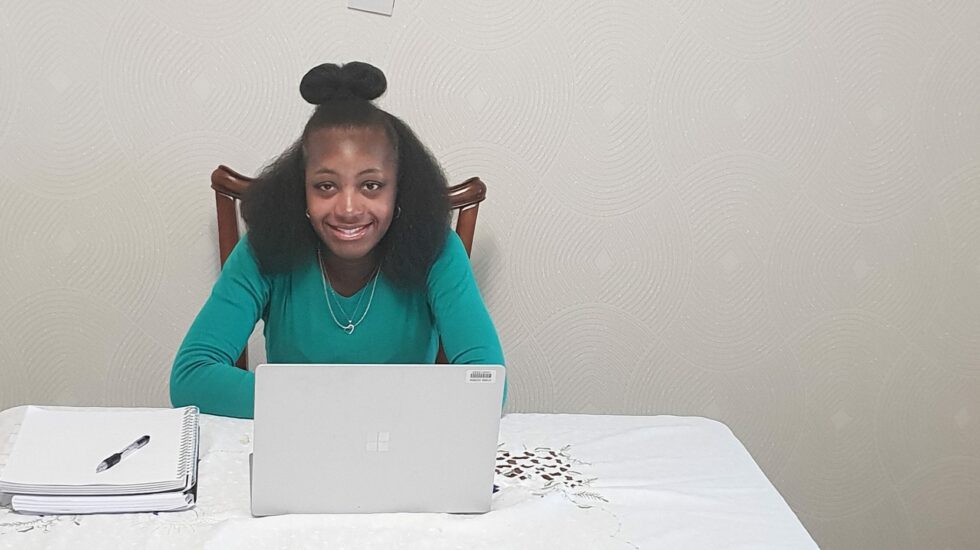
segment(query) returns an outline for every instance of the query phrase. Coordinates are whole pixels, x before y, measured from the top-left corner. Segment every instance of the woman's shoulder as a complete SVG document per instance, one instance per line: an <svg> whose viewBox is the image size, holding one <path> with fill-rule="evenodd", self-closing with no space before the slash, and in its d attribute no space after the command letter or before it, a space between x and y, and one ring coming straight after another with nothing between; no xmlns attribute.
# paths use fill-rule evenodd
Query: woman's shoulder
<svg viewBox="0 0 980 550"><path fill-rule="evenodd" d="M444 242L442 248L436 258L434 264L457 261L464 258L468 263L468 257L466 251L459 235L451 228L447 228Z"/></svg>
<svg viewBox="0 0 980 550"><path fill-rule="evenodd" d="M445 284L449 282L458 280L466 275L471 269L468 255L459 236L450 228L447 232L443 246L430 268L427 279L430 289L435 285Z"/></svg>

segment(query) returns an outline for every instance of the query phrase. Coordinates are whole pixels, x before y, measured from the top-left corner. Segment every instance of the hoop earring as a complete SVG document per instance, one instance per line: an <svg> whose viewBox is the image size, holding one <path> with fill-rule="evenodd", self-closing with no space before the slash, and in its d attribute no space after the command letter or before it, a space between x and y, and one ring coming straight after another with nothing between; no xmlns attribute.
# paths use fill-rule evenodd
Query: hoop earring
<svg viewBox="0 0 980 550"><path fill-rule="evenodd" d="M310 214L308 210L305 213L305 217L308 219L310 219Z"/></svg>
<svg viewBox="0 0 980 550"><path fill-rule="evenodd" d="M401 205L396 205L395 217L396 219L400 217L402 210L400 206Z"/></svg>

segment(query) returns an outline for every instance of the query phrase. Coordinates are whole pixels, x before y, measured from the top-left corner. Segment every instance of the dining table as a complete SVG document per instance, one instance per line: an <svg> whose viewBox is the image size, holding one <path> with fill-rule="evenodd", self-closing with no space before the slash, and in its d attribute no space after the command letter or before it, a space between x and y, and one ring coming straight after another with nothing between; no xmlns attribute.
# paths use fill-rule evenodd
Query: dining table
<svg viewBox="0 0 980 550"><path fill-rule="evenodd" d="M176 512L36 516L14 512L0 494L0 549L148 548L181 550L230 548L241 549L515 549L814 549L817 545L792 510L733 432L722 422L701 417L512 413L501 418L495 468L495 491L490 512L479 514L404 513L285 515L254 518L250 512L249 458L252 448L252 420L200 415L199 463L196 504L192 509ZM9 458L26 406L0 410L0 471Z"/></svg>

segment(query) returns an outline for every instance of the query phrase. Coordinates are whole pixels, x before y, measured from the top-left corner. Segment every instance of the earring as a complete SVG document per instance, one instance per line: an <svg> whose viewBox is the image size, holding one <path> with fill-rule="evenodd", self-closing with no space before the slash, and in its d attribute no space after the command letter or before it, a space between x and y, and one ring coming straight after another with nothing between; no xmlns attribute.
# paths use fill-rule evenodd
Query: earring
<svg viewBox="0 0 980 550"><path fill-rule="evenodd" d="M395 217L395 218L399 218L402 210L400 206L396 206Z"/></svg>
<svg viewBox="0 0 980 550"><path fill-rule="evenodd" d="M310 214L308 210L305 213L306 218L309 219L310 219Z"/></svg>

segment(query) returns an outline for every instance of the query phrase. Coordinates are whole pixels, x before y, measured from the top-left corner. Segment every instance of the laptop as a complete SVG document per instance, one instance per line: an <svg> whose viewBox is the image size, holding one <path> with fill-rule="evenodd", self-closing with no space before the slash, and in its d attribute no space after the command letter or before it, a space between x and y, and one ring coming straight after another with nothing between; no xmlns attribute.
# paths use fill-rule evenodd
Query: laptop
<svg viewBox="0 0 980 550"><path fill-rule="evenodd" d="M301 513L349 513L416 512L482 513L490 510L505 374L504 366L462 365L376 365L262 364L256 368L253 449L251 460L251 512L255 516Z"/></svg>

